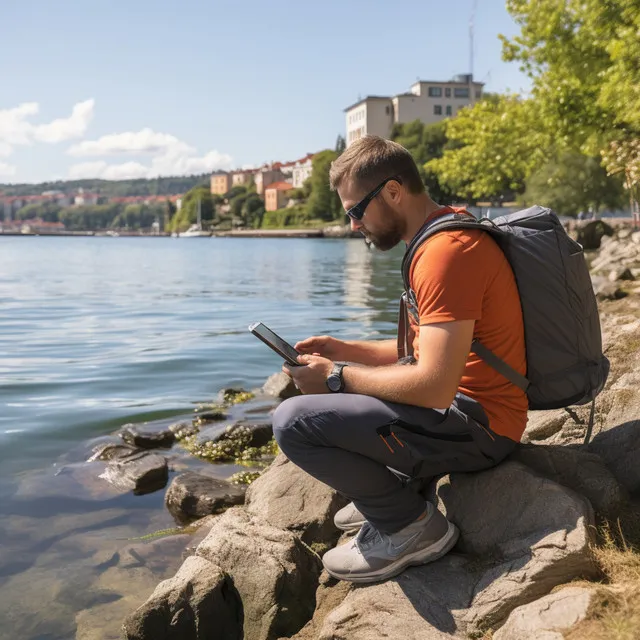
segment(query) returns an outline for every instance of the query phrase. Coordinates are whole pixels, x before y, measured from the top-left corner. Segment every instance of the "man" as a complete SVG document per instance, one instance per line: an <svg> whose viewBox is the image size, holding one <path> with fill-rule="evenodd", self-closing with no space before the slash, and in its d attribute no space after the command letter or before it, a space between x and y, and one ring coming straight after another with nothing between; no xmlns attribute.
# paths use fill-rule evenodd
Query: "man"
<svg viewBox="0 0 640 640"><path fill-rule="evenodd" d="M523 432L527 417L527 399L523 392L470 351L475 337L523 376L526 371L523 320L517 288L509 263L490 235L478 230L441 231L424 241L411 264L410 282L417 298L417 322L412 325L415 364L399 366L395 340L346 342L327 336L307 338L296 345L301 367L283 367L304 395L284 401L274 413L274 433L279 446L292 462L353 501L334 517L339 529L360 531L353 540L324 554L324 566L333 577L356 582L373 582L392 577L411 565L427 563L447 553L457 542L458 530L405 479L431 478L444 473L484 470L497 464L514 449ZM426 192L412 157L402 146L375 136L365 136L351 145L331 166L330 180L355 228L380 250L390 250L402 240L408 244L425 224L454 210L437 205Z"/></svg>

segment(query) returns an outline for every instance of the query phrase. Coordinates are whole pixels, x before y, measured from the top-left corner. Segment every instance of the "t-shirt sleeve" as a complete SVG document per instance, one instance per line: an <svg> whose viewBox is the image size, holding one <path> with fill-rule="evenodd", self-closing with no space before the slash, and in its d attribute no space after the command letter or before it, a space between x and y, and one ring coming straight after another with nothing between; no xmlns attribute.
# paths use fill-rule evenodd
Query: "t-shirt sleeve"
<svg viewBox="0 0 640 640"><path fill-rule="evenodd" d="M468 320L479 320L482 316L482 303L487 283L487 258L483 249L482 232L477 232L473 234L457 232L453 233L441 232L422 245L414 257L410 277L412 287L416 295L420 325L426 325L435 323Z"/></svg>

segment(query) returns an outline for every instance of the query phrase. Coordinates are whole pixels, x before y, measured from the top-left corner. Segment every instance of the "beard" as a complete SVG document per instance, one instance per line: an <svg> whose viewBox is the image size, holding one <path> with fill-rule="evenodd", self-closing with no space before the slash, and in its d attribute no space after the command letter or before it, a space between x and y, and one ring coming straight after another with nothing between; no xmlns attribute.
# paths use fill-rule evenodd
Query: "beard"
<svg viewBox="0 0 640 640"><path fill-rule="evenodd" d="M361 231L365 238L365 242L369 246L374 245L379 251L387 251L395 247L402 239L404 231L404 227L401 221L391 207L390 208L385 202L383 214L381 217L381 222L375 230L370 230L365 227Z"/></svg>

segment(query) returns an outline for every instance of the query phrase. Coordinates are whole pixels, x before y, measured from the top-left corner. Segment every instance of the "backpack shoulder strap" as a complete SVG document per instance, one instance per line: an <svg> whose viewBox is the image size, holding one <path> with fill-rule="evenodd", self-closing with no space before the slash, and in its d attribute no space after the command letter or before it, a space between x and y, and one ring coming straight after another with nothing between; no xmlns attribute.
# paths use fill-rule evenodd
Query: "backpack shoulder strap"
<svg viewBox="0 0 640 640"><path fill-rule="evenodd" d="M490 232L501 233L492 221L486 218L478 220L469 215L457 213L445 214L425 223L417 233L407 247L402 263L402 274L405 291L409 292L410 288L409 275L412 263L416 253L422 244L429 238L439 232L444 231L467 229L478 229Z"/></svg>

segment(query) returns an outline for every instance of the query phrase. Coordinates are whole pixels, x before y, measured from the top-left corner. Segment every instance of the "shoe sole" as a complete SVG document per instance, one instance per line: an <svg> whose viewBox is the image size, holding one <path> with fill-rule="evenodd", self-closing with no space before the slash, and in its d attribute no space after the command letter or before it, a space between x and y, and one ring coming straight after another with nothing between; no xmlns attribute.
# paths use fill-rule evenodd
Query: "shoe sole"
<svg viewBox="0 0 640 640"><path fill-rule="evenodd" d="M377 572L364 575L341 575L332 571L325 567L329 575L337 579L357 583L367 583L380 582L396 576L401 573L407 568L411 566L417 566L429 563L438 560L449 552L457 542L459 537L459 532L457 528L453 523L449 523L449 527L447 533L440 540L428 547L407 555L399 559L384 569Z"/></svg>

